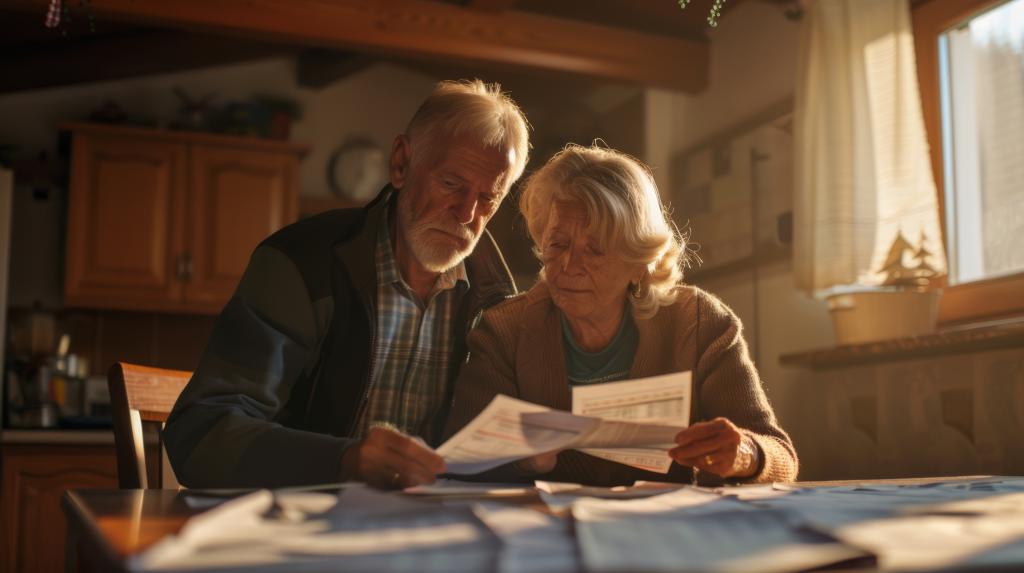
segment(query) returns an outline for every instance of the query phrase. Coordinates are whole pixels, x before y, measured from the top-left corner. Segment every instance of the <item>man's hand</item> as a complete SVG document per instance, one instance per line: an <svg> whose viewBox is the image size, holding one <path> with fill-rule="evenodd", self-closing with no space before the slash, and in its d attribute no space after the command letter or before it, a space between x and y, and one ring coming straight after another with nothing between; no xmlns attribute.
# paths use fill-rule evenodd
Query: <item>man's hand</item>
<svg viewBox="0 0 1024 573"><path fill-rule="evenodd" d="M756 444L749 438L744 436L740 429L728 419L720 417L709 421L696 423L676 435L677 446L669 451L669 455L679 464L690 466L724 477L749 477L757 471Z"/></svg>
<svg viewBox="0 0 1024 573"><path fill-rule="evenodd" d="M362 481L372 486L384 489L395 489L433 483L436 475L446 472L444 460L420 440L395 431L380 427L373 427L362 441L348 448L342 458L342 480Z"/></svg>

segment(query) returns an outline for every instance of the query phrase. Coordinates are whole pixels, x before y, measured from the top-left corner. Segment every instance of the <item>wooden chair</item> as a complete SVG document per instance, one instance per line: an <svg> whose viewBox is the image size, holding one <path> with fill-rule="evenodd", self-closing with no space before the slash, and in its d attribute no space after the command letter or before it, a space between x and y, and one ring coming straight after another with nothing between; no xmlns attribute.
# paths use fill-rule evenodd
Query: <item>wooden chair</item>
<svg viewBox="0 0 1024 573"><path fill-rule="evenodd" d="M118 362L114 364L108 372L108 387L110 392L117 461L119 488L124 489L149 489L142 422L157 422L162 427L179 395L191 377L191 372L156 368ZM161 483L153 485L154 490L159 488L172 489L178 487L176 479L163 451L162 439L158 439L156 452L161 453L157 465Z"/></svg>

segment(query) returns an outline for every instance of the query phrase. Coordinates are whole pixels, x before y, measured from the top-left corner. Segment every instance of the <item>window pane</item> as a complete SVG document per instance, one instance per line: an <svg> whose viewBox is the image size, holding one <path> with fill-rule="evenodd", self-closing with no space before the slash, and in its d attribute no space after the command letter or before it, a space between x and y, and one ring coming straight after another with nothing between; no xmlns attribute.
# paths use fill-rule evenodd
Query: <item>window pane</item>
<svg viewBox="0 0 1024 573"><path fill-rule="evenodd" d="M948 244L951 283L956 284L1024 271L1024 250L1021 239L1024 234L1024 0L1011 0L971 19L963 25L944 34L940 41L943 88L943 116Z"/></svg>

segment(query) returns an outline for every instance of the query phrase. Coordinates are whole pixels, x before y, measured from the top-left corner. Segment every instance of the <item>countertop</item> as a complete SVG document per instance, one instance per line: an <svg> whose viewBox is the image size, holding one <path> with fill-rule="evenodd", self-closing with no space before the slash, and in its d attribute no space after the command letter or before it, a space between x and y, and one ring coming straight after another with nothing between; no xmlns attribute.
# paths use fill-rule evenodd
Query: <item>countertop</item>
<svg viewBox="0 0 1024 573"><path fill-rule="evenodd" d="M114 445L113 429L88 430L56 429L5 429L0 432L0 443L7 444L67 445Z"/></svg>

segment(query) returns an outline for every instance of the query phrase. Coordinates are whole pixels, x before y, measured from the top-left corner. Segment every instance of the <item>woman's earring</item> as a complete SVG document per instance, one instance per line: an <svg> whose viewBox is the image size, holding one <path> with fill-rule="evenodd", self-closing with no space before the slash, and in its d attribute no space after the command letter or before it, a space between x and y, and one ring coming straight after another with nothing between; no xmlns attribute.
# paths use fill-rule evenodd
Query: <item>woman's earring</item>
<svg viewBox="0 0 1024 573"><path fill-rule="evenodd" d="M631 283L629 288L631 296L638 299L642 297L642 285L639 281L635 283Z"/></svg>

